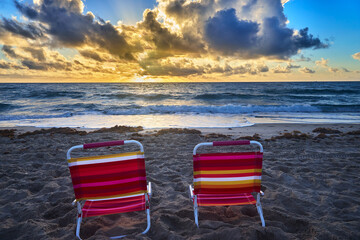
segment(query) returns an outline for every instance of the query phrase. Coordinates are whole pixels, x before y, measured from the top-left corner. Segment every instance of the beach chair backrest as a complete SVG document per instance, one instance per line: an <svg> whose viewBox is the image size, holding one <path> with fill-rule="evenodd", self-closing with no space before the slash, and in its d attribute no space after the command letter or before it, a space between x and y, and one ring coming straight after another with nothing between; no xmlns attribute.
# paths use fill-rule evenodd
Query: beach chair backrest
<svg viewBox="0 0 360 240"><path fill-rule="evenodd" d="M96 156L75 158L71 158L69 153L68 156L68 164L71 176L76 199L81 200L87 199L91 200L98 199L109 199L142 194L147 193L147 186L145 166L144 153L142 150L137 152L131 152L116 154ZM88 148L99 147L95 144L81 145L84 149Z"/></svg>
<svg viewBox="0 0 360 240"><path fill-rule="evenodd" d="M219 153L208 153L196 154L197 146L194 150L193 160L194 180L194 194L232 194L245 193L260 192L261 182L263 153L261 148L260 152L241 152ZM222 142L204 143L203 145L215 146L234 145L246 145L250 144L250 141L231 141L229 142ZM255 143L255 141L251 141L251 143Z"/></svg>

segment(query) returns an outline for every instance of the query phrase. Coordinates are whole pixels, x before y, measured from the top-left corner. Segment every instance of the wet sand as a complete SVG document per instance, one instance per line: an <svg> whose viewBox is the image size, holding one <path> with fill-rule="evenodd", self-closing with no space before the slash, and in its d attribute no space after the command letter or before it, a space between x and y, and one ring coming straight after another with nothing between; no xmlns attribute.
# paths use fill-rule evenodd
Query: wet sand
<svg viewBox="0 0 360 240"><path fill-rule="evenodd" d="M74 198L70 176L66 161L66 152L71 146L91 142L134 139L143 143L145 149L147 177L153 184L153 197L151 201L151 229L146 235L136 234L130 235L127 239L301 239L360 239L360 124L259 124L250 127L229 129L145 130L138 128L121 128L103 129L99 131L63 128L42 130L30 128L0 129L0 187L0 239L75 239L75 230L76 208L71 204ZM237 140L238 139L255 139L264 145L264 157L262 186L265 196L261 199L267 228L262 228L255 206L200 207L200 229L195 228L192 205L188 197L188 186L192 181L192 150L197 143L211 141ZM84 239L106 239L110 236L143 231L146 227L145 212L136 212L88 218L83 222L81 234ZM108 154L137 148L121 146L91 150L87 154ZM226 151L226 148L220 147L213 151ZM79 149L75 154L85 154ZM246 151L249 147L237 147Z"/></svg>

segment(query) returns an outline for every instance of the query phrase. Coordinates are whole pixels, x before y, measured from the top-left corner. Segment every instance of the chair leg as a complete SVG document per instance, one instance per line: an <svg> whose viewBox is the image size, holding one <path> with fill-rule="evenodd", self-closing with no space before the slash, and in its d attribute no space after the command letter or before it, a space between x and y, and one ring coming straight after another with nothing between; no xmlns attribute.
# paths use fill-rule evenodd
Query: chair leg
<svg viewBox="0 0 360 240"><path fill-rule="evenodd" d="M194 214L195 222L198 228L199 228L198 215L198 208L197 201L197 197L195 194L194 203Z"/></svg>
<svg viewBox="0 0 360 240"><path fill-rule="evenodd" d="M82 216L78 217L77 218L77 222L76 233L76 237L80 240L82 240L80 236L80 228L81 226Z"/></svg>
<svg viewBox="0 0 360 240"><path fill-rule="evenodd" d="M197 198L196 194L194 197L193 190L193 189L191 185L189 185L189 196L191 201L193 201L194 212L194 216L195 222L198 228L199 228L198 217L198 211Z"/></svg>
<svg viewBox="0 0 360 240"><path fill-rule="evenodd" d="M82 207L80 203L78 201L77 203L77 208L78 212L77 221L76 233L76 237L80 240L82 240L80 236L80 231L82 219Z"/></svg>
<svg viewBox="0 0 360 240"><path fill-rule="evenodd" d="M146 209L147 215L147 227L145 231L143 232L142 233L142 234L146 234L149 230L151 226L150 213L150 209Z"/></svg>
<svg viewBox="0 0 360 240"><path fill-rule="evenodd" d="M264 220L262 208L260 200L260 195L258 192L257 196L257 200L256 204L257 210L259 214L262 224L262 227L265 227L265 220Z"/></svg>

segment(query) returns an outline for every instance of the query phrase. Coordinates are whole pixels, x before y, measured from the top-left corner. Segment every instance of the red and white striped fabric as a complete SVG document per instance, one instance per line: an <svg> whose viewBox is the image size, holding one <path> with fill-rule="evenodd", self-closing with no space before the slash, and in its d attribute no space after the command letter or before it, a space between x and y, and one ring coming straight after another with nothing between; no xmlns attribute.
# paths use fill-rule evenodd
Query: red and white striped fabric
<svg viewBox="0 0 360 240"><path fill-rule="evenodd" d="M77 200L87 200L83 208L83 213L84 217L118 213L124 212L145 210L145 194L147 194L147 186L144 155L144 152L130 152L126 153L88 157L74 158L68 159L68 165L70 170L75 196Z"/></svg>
<svg viewBox="0 0 360 240"><path fill-rule="evenodd" d="M92 200L86 201L82 209L83 217L88 217L106 215L117 213L140 211L145 210L146 206L145 194L141 194L137 196L126 197L109 200Z"/></svg>
<svg viewBox="0 0 360 240"><path fill-rule="evenodd" d="M194 178L194 194L197 195L197 203L201 206L238 205L255 204L257 203L251 193L254 192L260 192L263 153L259 152L235 152L233 153L221 153L197 154L193 156Z"/></svg>
<svg viewBox="0 0 360 240"><path fill-rule="evenodd" d="M199 206L222 206L239 205L243 205L256 204L256 201L252 194L248 193L244 193L240 194L198 194L197 197L197 202Z"/></svg>

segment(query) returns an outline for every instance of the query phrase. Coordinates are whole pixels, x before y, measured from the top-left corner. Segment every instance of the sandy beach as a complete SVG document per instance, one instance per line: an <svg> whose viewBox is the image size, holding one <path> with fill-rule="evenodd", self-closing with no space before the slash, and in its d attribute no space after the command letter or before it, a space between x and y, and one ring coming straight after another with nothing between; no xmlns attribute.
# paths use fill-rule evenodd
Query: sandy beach
<svg viewBox="0 0 360 240"><path fill-rule="evenodd" d="M257 124L250 127L241 128L144 130L140 128L131 128L119 127L110 129L90 130L62 128L41 130L33 128L0 129L0 184L1 188L0 201L0 239L75 239L76 208L71 204L74 198L70 175L66 161L66 152L71 146L85 143L129 139L134 139L143 143L145 149L147 177L153 184L153 197L151 201L151 229L147 235L136 234L130 235L129 239L360 239L360 174L360 124ZM192 183L192 150L197 143L211 141L237 140L238 139L255 139L264 145L264 157L262 186L265 196L261 199L267 228L262 228L255 206L207 207L200 208L200 229L195 226L192 205L188 197L187 186ZM146 226L145 212L135 212L108 216L88 218L83 222L81 234L84 239L106 239L110 236L143 231ZM108 154L136 148L120 146L109 148L100 148L86 153L79 151L74 154ZM226 151L226 148L220 147L213 151ZM247 146L237 148L247 150Z"/></svg>

